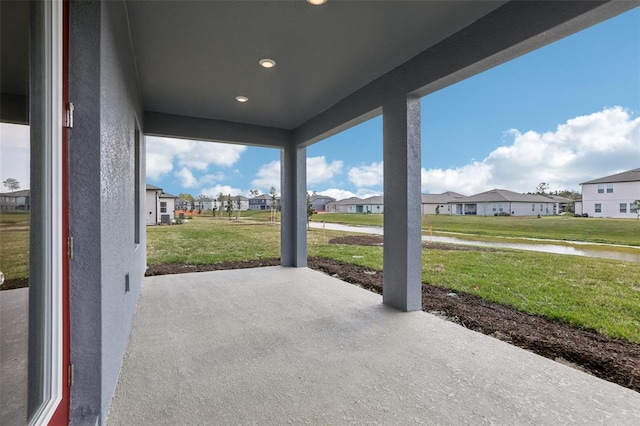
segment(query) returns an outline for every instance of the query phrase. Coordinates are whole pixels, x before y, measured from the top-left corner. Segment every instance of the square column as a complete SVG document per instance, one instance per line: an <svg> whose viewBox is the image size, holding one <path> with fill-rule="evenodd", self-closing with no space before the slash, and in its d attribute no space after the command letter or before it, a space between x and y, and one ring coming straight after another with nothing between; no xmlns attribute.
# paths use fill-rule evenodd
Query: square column
<svg viewBox="0 0 640 426"><path fill-rule="evenodd" d="M281 151L281 265L292 267L307 267L307 232L306 175L306 148L294 146L290 144Z"/></svg>
<svg viewBox="0 0 640 426"><path fill-rule="evenodd" d="M386 100L383 104L383 148L384 172L384 262L383 303L405 311L421 310L421 272L422 268L421 257L422 253L421 242L421 146L420 123L420 99L416 97L397 96Z"/></svg>

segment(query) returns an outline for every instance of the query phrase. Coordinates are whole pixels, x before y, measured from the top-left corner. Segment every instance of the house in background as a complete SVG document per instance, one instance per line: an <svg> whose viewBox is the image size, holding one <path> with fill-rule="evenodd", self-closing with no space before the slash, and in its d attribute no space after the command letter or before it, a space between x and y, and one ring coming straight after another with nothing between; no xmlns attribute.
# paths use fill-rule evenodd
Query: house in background
<svg viewBox="0 0 640 426"><path fill-rule="evenodd" d="M211 211L214 207L218 208L218 201L213 198L207 197L202 197L194 200L193 205L194 210L199 211Z"/></svg>
<svg viewBox="0 0 640 426"><path fill-rule="evenodd" d="M384 198L381 196L374 196L363 199L357 197L352 197L342 200L334 201L326 203L325 210L328 213L384 213Z"/></svg>
<svg viewBox="0 0 640 426"><path fill-rule="evenodd" d="M248 210L271 210L273 202L271 195L267 194L262 194L248 199ZM276 197L274 206L276 210L280 210L280 197Z"/></svg>
<svg viewBox="0 0 640 426"><path fill-rule="evenodd" d="M519 216L549 216L554 214L554 201L544 196L540 195L523 194L503 189L495 189L466 197L462 203L462 211L466 213L459 213L457 208L455 214L473 214L481 216L498 216L502 215Z"/></svg>
<svg viewBox="0 0 640 426"><path fill-rule="evenodd" d="M231 199L233 203L233 209L236 210L244 211L249 210L249 198L241 195L235 195L237 196L232 196Z"/></svg>
<svg viewBox="0 0 640 426"><path fill-rule="evenodd" d="M316 212L326 212L326 205L331 202L336 201L336 199L332 197L323 195L310 195L310 201L312 208Z"/></svg>
<svg viewBox="0 0 640 426"><path fill-rule="evenodd" d="M166 193L164 193L162 189L153 185L146 184L145 209L145 217L146 225L169 224L175 219L175 209L176 211L175 200L179 197Z"/></svg>
<svg viewBox="0 0 640 426"><path fill-rule="evenodd" d="M171 224L175 218L175 201L178 197L174 195L167 193L162 192L159 196L159 204L158 208L159 214L159 223L164 224Z"/></svg>
<svg viewBox="0 0 640 426"><path fill-rule="evenodd" d="M178 210L187 211L191 209L191 202L188 200L181 198L176 198L175 203L175 209Z"/></svg>
<svg viewBox="0 0 640 426"><path fill-rule="evenodd" d="M27 189L4 193L0 193L0 211L5 212L23 212L30 211L30 190Z"/></svg>
<svg viewBox="0 0 640 426"><path fill-rule="evenodd" d="M159 216L158 217L159 205L159 198L162 193L162 189L150 184L146 184L145 208L144 212L146 225L157 225Z"/></svg>
<svg viewBox="0 0 640 426"><path fill-rule="evenodd" d="M557 195L549 194L544 196L550 199L554 202L554 213L557 214L568 212L575 212L575 205L574 207L575 200L570 198L564 197Z"/></svg>
<svg viewBox="0 0 640 426"><path fill-rule="evenodd" d="M441 194L422 194L422 215L435 214L453 214L456 208L456 204L460 204L467 196L452 191L448 191Z"/></svg>
<svg viewBox="0 0 640 426"><path fill-rule="evenodd" d="M581 183L582 191L582 200L578 205L580 211L576 210L576 213L585 213L592 217L629 218L638 218L638 207L637 200L640 200L640 167L639 168L623 172Z"/></svg>

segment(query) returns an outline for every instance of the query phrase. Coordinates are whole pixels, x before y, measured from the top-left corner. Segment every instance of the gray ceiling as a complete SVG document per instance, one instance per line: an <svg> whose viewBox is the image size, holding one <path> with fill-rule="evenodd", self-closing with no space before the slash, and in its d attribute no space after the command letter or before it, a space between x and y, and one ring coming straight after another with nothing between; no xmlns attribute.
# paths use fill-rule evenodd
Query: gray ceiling
<svg viewBox="0 0 640 426"><path fill-rule="evenodd" d="M329 0L324 6L311 6L304 0L277 1L125 0L145 117L145 133L201 139L219 138L234 142L278 145L291 136L296 143L312 143L377 113L382 101L391 91L422 96L640 5L640 1L525 1L519 0L505 1L477 0L467 1ZM1 96L0 120L20 122L27 120L28 42L28 1L1 1ZM277 60L276 68L264 69L257 63L263 57ZM248 96L249 102L242 104L234 100L237 95Z"/></svg>
<svg viewBox="0 0 640 426"><path fill-rule="evenodd" d="M292 129L297 127L363 86L499 7L505 1L349 1L329 0L324 6L311 6L305 1L135 1L126 1L144 109L150 111ZM257 62L262 58L276 59L277 67L264 70ZM249 102L240 105L234 98L239 95L248 96Z"/></svg>

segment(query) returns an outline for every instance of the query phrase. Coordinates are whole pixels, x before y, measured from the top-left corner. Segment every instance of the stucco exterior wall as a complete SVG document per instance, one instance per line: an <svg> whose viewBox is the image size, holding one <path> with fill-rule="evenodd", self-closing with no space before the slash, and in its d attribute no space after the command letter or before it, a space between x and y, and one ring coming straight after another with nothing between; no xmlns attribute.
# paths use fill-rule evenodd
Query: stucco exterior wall
<svg viewBox="0 0 640 426"><path fill-rule="evenodd" d="M145 206L143 212L143 216L145 217L145 221L146 225L156 225L159 220L158 209L158 198L159 192L155 190L146 190L145 201Z"/></svg>
<svg viewBox="0 0 640 426"><path fill-rule="evenodd" d="M76 255L70 265L71 305L71 360L74 365L74 384L71 389L71 424L105 424L125 351L141 288L146 261L146 238L144 232L145 213L135 216L136 205L144 209L144 137L139 138L140 147L137 168L135 162L136 127L140 128L142 115L124 4L120 1L100 2L75 2L70 2L70 98L75 106L74 127L70 133L70 231L74 238ZM140 172L138 195L141 199L136 202L135 170ZM135 243L136 216L139 221L140 239Z"/></svg>
<svg viewBox="0 0 640 426"><path fill-rule="evenodd" d="M637 218L637 213L632 213L630 204L635 200L640 199L640 181L634 182L623 182L611 183L613 192L607 193L607 184L602 184L604 193L598 193L599 184L586 184L582 185L582 212L586 213L591 217L630 218ZM620 212L620 204L626 204L626 213ZM600 213L595 211L596 203L601 205Z"/></svg>
<svg viewBox="0 0 640 426"><path fill-rule="evenodd" d="M162 197L158 199L158 218L160 222L163 215L169 215L171 221L175 219L175 198L168 198ZM163 213L162 204L160 203L166 203L165 211Z"/></svg>
<svg viewBox="0 0 640 426"><path fill-rule="evenodd" d="M422 203L422 215L436 214L436 207L440 206L439 210L439 214L453 214L453 210L454 212L456 208L449 203L433 204L435 203Z"/></svg>

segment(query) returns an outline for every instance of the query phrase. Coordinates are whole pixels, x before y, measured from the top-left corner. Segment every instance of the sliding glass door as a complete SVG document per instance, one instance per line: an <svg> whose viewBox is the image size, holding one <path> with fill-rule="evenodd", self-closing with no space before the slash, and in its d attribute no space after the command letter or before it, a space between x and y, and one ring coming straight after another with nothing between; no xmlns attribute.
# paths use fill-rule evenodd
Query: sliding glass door
<svg viewBox="0 0 640 426"><path fill-rule="evenodd" d="M69 403L66 397L67 382L65 339L65 303L63 268L66 264L63 252L65 222L64 218L63 151L63 3L44 1L1 1L0 6L1 56L0 133L0 217L0 302L0 424L43 424L67 421L66 409L61 415L60 407Z"/></svg>

